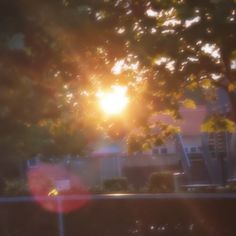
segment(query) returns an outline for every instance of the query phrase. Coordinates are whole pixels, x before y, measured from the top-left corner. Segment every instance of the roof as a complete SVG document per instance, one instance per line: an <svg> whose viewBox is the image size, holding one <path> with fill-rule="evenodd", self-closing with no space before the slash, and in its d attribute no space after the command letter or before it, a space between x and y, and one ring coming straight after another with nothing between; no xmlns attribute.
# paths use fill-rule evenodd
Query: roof
<svg viewBox="0 0 236 236"><path fill-rule="evenodd" d="M93 149L92 156L97 157L102 156L108 156L112 155L119 154L124 150L124 142L121 140L112 141L111 139L103 139L94 144Z"/></svg>
<svg viewBox="0 0 236 236"><path fill-rule="evenodd" d="M180 107L179 111L182 117L182 118L178 120L174 120L170 115L162 114L155 115L155 117L151 119L153 120L151 121L159 121L176 126L180 128L182 134L184 135L191 136L200 135L201 133L201 126L205 118L206 118L207 112L206 106L202 105L199 105L194 109L184 107Z"/></svg>
<svg viewBox="0 0 236 236"><path fill-rule="evenodd" d="M180 113L182 117L182 119L183 120L179 121L181 132L184 135L200 135L201 133L201 126L206 117L207 113L206 106L202 105L201 106L197 106L195 109L191 109L182 107L180 109Z"/></svg>
<svg viewBox="0 0 236 236"><path fill-rule="evenodd" d="M207 114L207 111L206 106L202 105L198 105L195 109L193 109L182 107L179 110L182 117L182 119L180 120L175 120L169 115L163 114L159 114L152 117L151 122L159 121L179 127L181 131L182 135L191 136L201 135L201 125L203 122ZM104 139L99 141L99 142L94 144L93 149L92 156L95 157L113 156L120 153L125 152L126 148L125 147L125 143L121 141L113 141L109 139Z"/></svg>

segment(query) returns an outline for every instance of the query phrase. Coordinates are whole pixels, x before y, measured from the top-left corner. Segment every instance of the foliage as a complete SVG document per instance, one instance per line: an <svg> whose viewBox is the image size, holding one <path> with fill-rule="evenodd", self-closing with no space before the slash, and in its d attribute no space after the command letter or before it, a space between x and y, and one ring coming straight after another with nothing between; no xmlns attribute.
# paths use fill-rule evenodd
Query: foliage
<svg viewBox="0 0 236 236"><path fill-rule="evenodd" d="M163 122L158 121L148 127L143 127L140 129L130 133L127 139L128 139L128 151L129 153L142 152L147 150L151 150L149 149L154 146L159 146L163 144L164 140L167 140L168 138L172 138L175 134L179 132L179 128L176 126L164 123L165 122Z"/></svg>
<svg viewBox="0 0 236 236"><path fill-rule="evenodd" d="M89 192L92 194L103 194L104 193L104 189L101 187L103 186L97 185L92 187L89 189Z"/></svg>
<svg viewBox="0 0 236 236"><path fill-rule="evenodd" d="M196 105L194 101L190 99L186 99L183 101L183 105L187 108L194 109L196 108Z"/></svg>
<svg viewBox="0 0 236 236"><path fill-rule="evenodd" d="M169 172L155 172L150 175L148 185L148 191L154 193L152 192L165 193L170 192L174 192L174 183L173 174Z"/></svg>
<svg viewBox="0 0 236 236"><path fill-rule="evenodd" d="M22 169L23 171L21 159L17 157L13 156L7 156L3 155L0 159L0 190L1 192L4 186L5 180L10 180L15 179L20 177L18 176L22 176Z"/></svg>
<svg viewBox="0 0 236 236"><path fill-rule="evenodd" d="M233 133L235 130L235 123L228 119L224 117L218 115L214 115L209 117L208 118L202 125L201 129L205 132L216 132L227 131L231 133Z"/></svg>
<svg viewBox="0 0 236 236"><path fill-rule="evenodd" d="M28 187L26 182L22 180L12 179L14 180L6 180L4 184L3 193L4 195L11 196L22 196L29 195Z"/></svg>
<svg viewBox="0 0 236 236"><path fill-rule="evenodd" d="M31 4L30 2L22 1L16 2L11 4L6 1L1 1L0 5L2 30L0 37L1 58L0 71L1 75L0 96L1 105L0 112L0 128L1 134L0 143L2 154L8 156L15 156L18 158L31 158L33 155L50 150L50 154L80 153L84 151L85 143L93 137L92 132L89 137L85 138L79 130L86 129L83 124L82 115L79 116L77 106L78 100L71 101L74 97L78 96L81 90L78 88L79 75L82 78L81 68L73 74L73 70L79 65L84 66L78 62L79 56L72 59L72 52L69 48L65 49L66 44L64 42L68 40L66 32L59 34L59 22L61 18L56 17L53 21L48 19L55 14L46 13L47 9L54 12L58 15L69 14L65 6L54 1L48 4L45 2ZM58 131L52 134L51 129L52 125L61 126L57 123L64 124L63 131ZM62 26L66 31L70 31L70 24L76 19L72 17ZM74 125L74 131L68 128L69 123ZM42 123L50 124L41 128ZM50 27L47 22L53 23ZM80 106L80 114L83 110ZM87 53L83 46L82 49ZM42 17L44 13L46 18ZM82 87L81 81L79 84Z"/></svg>
<svg viewBox="0 0 236 236"><path fill-rule="evenodd" d="M116 177L118 178L114 178L105 180L104 179L103 186L104 191L109 193L116 192L127 192L128 190L128 183L126 178L122 177Z"/></svg>
<svg viewBox="0 0 236 236"><path fill-rule="evenodd" d="M185 96L189 91L200 90L207 98L215 88L221 88L228 94L232 110L231 119L236 122L236 94L235 90L236 76L235 64L236 40L236 4L234 0L204 1L181 0L159 1L144 0L140 1L101 1L77 1L73 0L63 1L30 1L22 0L11 2L4 0L0 4L0 45L1 55L0 72L1 76L0 85L0 130L1 134L0 143L1 149L6 155L31 156L39 151L59 154L84 152L88 144L102 133L107 133L114 137L121 137L133 130L147 125L150 116L155 112L170 110L177 118L180 101L188 107L194 107L194 102ZM115 120L109 119L102 114L97 105L96 94L100 90L115 84L127 85L130 98L128 110L122 119ZM153 144L147 136L148 142L133 141L134 151L138 143L142 143L144 149ZM62 127L51 133L51 127L58 126ZM41 129L41 123L51 124Z"/></svg>

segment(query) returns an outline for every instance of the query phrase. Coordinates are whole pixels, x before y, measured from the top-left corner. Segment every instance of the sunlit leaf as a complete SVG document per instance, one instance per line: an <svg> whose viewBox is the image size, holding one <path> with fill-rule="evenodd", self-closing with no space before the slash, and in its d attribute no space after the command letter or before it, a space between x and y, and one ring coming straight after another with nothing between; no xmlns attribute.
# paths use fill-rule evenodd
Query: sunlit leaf
<svg viewBox="0 0 236 236"><path fill-rule="evenodd" d="M211 80L209 79L205 79L201 81L201 86L205 89L209 89L212 85Z"/></svg>
<svg viewBox="0 0 236 236"><path fill-rule="evenodd" d="M235 123L230 120L224 117L217 115L215 115L210 117L202 124L201 129L204 132L214 132L227 131L233 133L235 130Z"/></svg>
<svg viewBox="0 0 236 236"><path fill-rule="evenodd" d="M183 101L183 105L187 108L194 109L196 108L196 105L194 101L190 99L186 99Z"/></svg>
<svg viewBox="0 0 236 236"><path fill-rule="evenodd" d="M228 87L228 91L231 92L235 91L236 87L234 83L229 83Z"/></svg>

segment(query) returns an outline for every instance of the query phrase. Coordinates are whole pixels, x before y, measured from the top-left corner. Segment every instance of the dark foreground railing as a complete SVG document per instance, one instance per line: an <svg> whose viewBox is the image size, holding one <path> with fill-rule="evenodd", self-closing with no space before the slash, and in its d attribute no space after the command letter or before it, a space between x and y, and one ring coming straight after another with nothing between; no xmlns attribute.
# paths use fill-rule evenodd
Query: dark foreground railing
<svg viewBox="0 0 236 236"><path fill-rule="evenodd" d="M0 236L78 236L129 236L133 235L142 236L150 235L181 236L189 235L193 236L236 236L236 194L138 194L130 194L124 195L120 195L94 195L89 197L89 201L79 208L77 204L77 209L67 213L62 213L63 209L69 202L78 203L85 200L86 196L54 197L38 198L37 200L42 204L43 202L57 207L58 212L53 213L46 210L31 197L0 198Z"/></svg>

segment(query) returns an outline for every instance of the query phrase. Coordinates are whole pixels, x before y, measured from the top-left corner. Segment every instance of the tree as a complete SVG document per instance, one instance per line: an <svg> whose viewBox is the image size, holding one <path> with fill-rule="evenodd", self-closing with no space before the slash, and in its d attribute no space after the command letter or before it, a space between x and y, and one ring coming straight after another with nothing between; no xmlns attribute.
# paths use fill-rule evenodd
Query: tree
<svg viewBox="0 0 236 236"><path fill-rule="evenodd" d="M225 129L232 131L233 123L235 124L236 120L236 59L235 55L236 51L236 5L235 1L214 0L202 1L187 0L167 1L117 1L111 13L103 13L108 17L103 21L115 22L116 26L117 34L121 34L127 46L128 54L133 56L139 63L139 68L142 75L142 87L141 91L136 91L139 95L138 102L146 105L145 111L142 117L145 124L153 112L164 110L172 110L175 116L178 117L178 108L181 101L186 105L194 105L192 100L187 97L191 91L199 91L205 98L205 100L215 99L215 90L219 88L223 90L228 96L231 107L230 121L216 114L212 117L204 127L211 131L213 126L215 131Z"/></svg>
<svg viewBox="0 0 236 236"><path fill-rule="evenodd" d="M0 118L0 127L3 140L9 135L9 140L16 136L16 130L23 134L32 126L41 127L42 122L47 129L51 124L70 124L74 130L69 136L77 130L108 130L113 126L117 131L121 128L127 132L141 126L143 135L135 135L142 138L146 135L155 142L161 142L149 134L150 129L147 125L147 121L153 112L164 110L170 110L177 118L180 101L191 104L186 98L188 91L199 90L204 94L209 96L215 88L222 88L228 94L231 104L232 112L231 119L236 122L235 67L236 8L234 0L208 0L204 1L186 0L151 1L145 0L119 0L115 1L103 0L30 1L20 0L13 3L8 1L1 1L0 26L2 30L0 36L1 58L0 71L1 75L0 98L1 103ZM129 109L124 119L108 119L98 110L96 95L97 91L117 83L127 86L130 99ZM159 124L159 130L165 130L165 136L170 135L173 130L166 130L164 124ZM10 141L8 146L3 142L3 146L12 150L12 144L16 141ZM115 132L112 127L112 135L119 137L119 132ZM87 135L87 140L91 140L91 135ZM20 139L26 139L26 134Z"/></svg>
<svg viewBox="0 0 236 236"><path fill-rule="evenodd" d="M83 145L93 136L91 131L89 137L81 134L78 130L83 126L88 131L89 127L83 124L82 119L82 115L78 116L77 107L78 101L71 102L72 97L78 97L81 91L87 86L88 82L85 78L87 63L82 63L82 58L88 57L89 51L85 46L81 46L86 38L76 41L81 47L74 45L72 50L68 42L75 40L73 28L77 27L78 20L72 16L65 22L62 21L63 17L69 16L71 12L62 4L57 1L51 1L49 5L46 1L30 3L26 1L11 3L5 1L1 1L1 33L0 37L1 57L0 71L1 77L0 96L1 106L0 110L1 152L1 156L17 156L30 158L38 152L44 152L45 147L51 154L57 153L62 137L67 137L67 146L64 142L64 148L60 154L66 154L74 153L76 148L78 154L84 151ZM86 23L84 22L79 28L84 30ZM76 127L72 132L71 128L72 126ZM57 26L61 23L61 29ZM57 131L55 131L55 125L57 125ZM77 149L75 146L75 142L77 142ZM82 113L82 104L80 110ZM61 127L63 123L63 132ZM70 35L67 31L71 31ZM74 147L72 144L74 139ZM79 15L84 15L83 12Z"/></svg>
<svg viewBox="0 0 236 236"><path fill-rule="evenodd" d="M230 101L231 109L230 120L236 123L236 68L235 64L236 40L236 3L232 0L214 0L202 1L186 0L154 1L143 0L141 1L99 1L94 9L92 0L90 5L98 18L96 24L106 39L112 41L115 37L126 49L126 55L115 59L116 63L123 62L123 67L117 72L119 81L123 82L123 78L126 78L126 84L129 84L130 93L133 99L129 125L133 128L142 125L146 126L144 132L130 139L133 146L143 141L144 136L155 142L160 142L150 134L147 120L153 112L164 110L172 111L175 117L179 117L178 110L180 103L195 105L187 96L192 91L197 91L208 100L215 99L215 90L219 88L225 91ZM232 130L232 122L214 113L214 116L205 127L209 130L213 127L217 130L228 129ZM106 31L107 26L113 25L112 30ZM135 71L129 69L134 67ZM146 105L141 107L140 104Z"/></svg>
<svg viewBox="0 0 236 236"><path fill-rule="evenodd" d="M231 119L236 121L235 114L235 79L235 54L236 46L235 42L236 32L236 22L235 15L236 5L235 1L214 0L202 1L187 0L167 1L147 1L118 1L111 12L106 14L106 20L110 22L115 19L119 19L115 22L117 31L125 40L129 53L138 56L138 60L147 72L147 100L158 106L153 109L160 109L160 101L168 97L168 105L174 107L178 99L185 91L198 88L203 89L207 95L212 88L221 88L227 93L231 103L232 113Z"/></svg>

